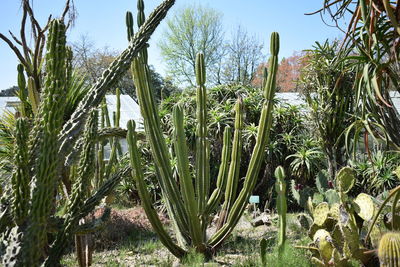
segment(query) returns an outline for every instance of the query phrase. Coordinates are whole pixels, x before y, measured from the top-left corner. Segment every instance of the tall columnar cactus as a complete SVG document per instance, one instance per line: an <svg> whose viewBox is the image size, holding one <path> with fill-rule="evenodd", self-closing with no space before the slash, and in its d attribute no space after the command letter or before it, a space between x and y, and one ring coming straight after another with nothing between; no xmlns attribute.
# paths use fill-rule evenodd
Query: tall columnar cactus
<svg viewBox="0 0 400 267"><path fill-rule="evenodd" d="M281 257L282 251L283 253L286 237L286 217L287 209L286 188L285 175L283 167L279 166L278 166L275 171L275 176L277 180L276 179L275 187L277 194L277 209L279 217L279 224L278 241L278 245L279 257Z"/></svg>
<svg viewBox="0 0 400 267"><path fill-rule="evenodd" d="M40 155L35 159L34 166L34 173L33 182L35 186L32 191L32 204L29 214L29 224L26 236L28 241L24 249L28 255L29 262L33 267L43 255L43 251L39 248L44 247L46 240L46 221L51 211L57 184L57 171L58 165L57 158L53 156L58 153L58 135L62 126L65 103L66 65L66 47L65 26L61 21L54 20L50 26L46 58L46 77L42 97L43 100L39 112L38 122L34 130L35 142L32 146L31 154L36 154Z"/></svg>
<svg viewBox="0 0 400 267"><path fill-rule="evenodd" d="M110 212L105 212L101 218L83 225L78 225L79 221L93 211L103 198L111 192L123 177L130 174L132 168L128 167L114 171L110 163L104 168L103 153L97 153L98 146L103 147L103 138L109 138L117 144L115 137L125 137L127 131L119 128L119 110L115 116L115 128L99 129L95 110L104 98L106 91L113 87L118 80L129 67L132 60L138 54L175 1L165 0L150 16L148 20L142 21L140 30L130 38L129 47L114 61L95 85L86 94L77 106L67 106L68 93L72 93L72 52L66 45L65 26L62 20L52 20L49 24L46 53L43 65L47 69L43 74L43 84L35 83L31 76L25 79L24 72L29 75L29 71L18 65L18 82L21 88L20 97L23 104L19 112L14 133L15 139L15 159L10 187L5 190L0 199L0 255L2 266L57 266L66 247L65 243L77 234L85 234L96 229ZM71 191L67 189L62 201L66 201L64 213L60 215L59 201L61 182L65 179L73 182ZM94 190L89 191L94 175L101 177Z"/></svg>
<svg viewBox="0 0 400 267"><path fill-rule="evenodd" d="M195 164L194 178L189 170L188 150L185 139L183 113L182 107L178 105L174 108L173 116L174 126L174 150L177 160L179 182L172 175L172 167L170 161L170 154L160 126L160 120L154 98L152 86L149 79L149 68L147 64L147 52L144 48L139 56L134 59L131 68L146 132L156 166L156 170L168 212L175 228L178 244L174 243L169 235L163 228L157 215L152 207L151 199L144 183L142 169L137 151L136 134L131 121L128 125L128 139L133 173L145 211L154 229L159 236L162 243L177 257L181 258L186 255L190 247L194 248L197 252L210 256L215 250L228 236L234 228L245 209L246 203L255 185L267 144L272 121L273 100L275 91L275 84L278 62L279 36L276 32L271 35L271 50L270 69L264 92L265 99L263 104L256 144L249 165L242 190L237 194L238 171L240 159L241 120L242 104L239 100L235 107L236 119L232 149L230 149L230 128L226 128L224 134L224 144L220 169L217 179L217 187L214 192L210 192L209 149L209 143L207 130L206 89L206 78L204 55L198 54L196 62L197 98L197 115L198 125L196 131ZM210 215L214 212L221 200L225 190L224 220L220 228L207 240L206 232ZM139 13L139 25L144 16L143 11L143 0L138 3ZM132 20L128 13L128 35L133 31L129 29Z"/></svg>

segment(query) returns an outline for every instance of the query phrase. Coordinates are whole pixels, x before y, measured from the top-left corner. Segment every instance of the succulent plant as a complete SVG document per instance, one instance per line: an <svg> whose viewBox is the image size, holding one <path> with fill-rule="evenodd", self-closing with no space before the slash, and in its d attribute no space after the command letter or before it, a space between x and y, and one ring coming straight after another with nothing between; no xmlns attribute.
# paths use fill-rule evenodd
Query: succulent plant
<svg viewBox="0 0 400 267"><path fill-rule="evenodd" d="M267 241L264 237L262 240L261 238L260 245L260 255L261 261L263 266L267 266L266 261L266 256L268 244L267 245Z"/></svg>
<svg viewBox="0 0 400 267"><path fill-rule="evenodd" d="M286 188L286 182L284 181L285 175L285 174L284 170L282 166L278 166L275 171L275 175L276 179L275 187L277 194L277 210L279 217L279 223L278 242L278 246L279 256L280 258L282 254L284 249L286 237L286 215L287 211Z"/></svg>
<svg viewBox="0 0 400 267"><path fill-rule="evenodd" d="M366 194L362 193L353 199L347 195L354 183L354 173L351 168L346 167L339 171L335 180L335 184L339 187L338 192L333 189L329 189L325 192L332 190L337 194L337 200L333 203L322 202L315 206L310 202L314 223L310 226L309 235L314 241L309 247L312 252L317 251L319 252L314 254L313 263L318 266L347 266L350 259L355 259L366 265L371 259L371 255L363 253L367 250L371 248L371 243L375 243L376 237L372 238L367 237L364 241L362 233L371 222L373 217L376 213L376 206L372 197Z"/></svg>
<svg viewBox="0 0 400 267"><path fill-rule="evenodd" d="M316 185L317 191L307 186L302 188L296 185L294 180L291 181L291 185L290 189L291 191L291 195L296 201L298 205L307 210L312 214L313 207L323 202L326 202L330 205L340 202L340 198L339 193L334 187L332 181L328 179L328 175L326 171L322 170L317 174L316 179Z"/></svg>
<svg viewBox="0 0 400 267"><path fill-rule="evenodd" d="M209 158L210 146L207 129L207 114L206 103L207 99L205 63L203 54L198 54L196 62L196 70L197 92L196 101L197 105L196 116L197 120L195 154L195 179L189 170L188 149L184 131L183 108L178 105L174 108L173 117L174 127L173 146L177 161L179 185L172 175L172 168L170 162L170 156L165 139L160 126L160 120L153 94L152 86L149 80L149 68L147 64L147 48L142 49L139 56L135 58L131 68L146 132L156 166L157 176L169 215L173 222L177 244L163 228L157 215L152 207L151 199L144 183L142 170L137 152L136 135L132 121L128 127L128 139L133 175L146 213L155 231L164 245L178 258L185 257L190 247L210 258L213 253L231 233L244 211L251 192L254 188L268 141L272 122L273 99L275 92L276 76L278 64L279 34L274 32L271 36L271 48L270 69L264 90L264 99L255 147L248 168L242 190L238 190L240 160L243 104L239 98L235 106L235 121L232 145L230 138L231 127L225 127L224 136L222 159L217 177L213 178L217 180L217 188L210 193L210 162ZM210 218L222 200L224 190L225 197L219 217L219 226L216 232L208 239L206 233ZM143 1L139 1L138 24L143 20Z"/></svg>
<svg viewBox="0 0 400 267"><path fill-rule="evenodd" d="M386 232L381 238L380 243L379 241L378 253L380 264L381 267L391 267L400 266L400 233L398 232Z"/></svg>
<svg viewBox="0 0 400 267"><path fill-rule="evenodd" d="M97 152L95 148L97 142L101 141L103 133L99 130L96 109L103 99L106 92L129 67L132 60L147 41L174 2L174 0L165 0L152 14L136 35L132 36L129 46L111 65L74 110L70 114L66 114L68 86L71 82L71 51L66 45L66 28L62 20L54 19L49 24L46 54L43 64L46 69L40 96L38 94L38 86L32 81L32 77L24 78L22 66L18 66L18 82L22 89L20 96L22 103L14 132L15 142L14 164L10 188L6 189L0 200L0 253L1 263L5 266L58 266L66 246L66 242L71 240L74 235L86 234L97 229L106 218L107 212L101 218L83 225L77 224L80 220L93 211L103 198L112 192L123 176L129 175L131 171L130 166L111 172L106 169L95 169ZM60 184L65 178L73 181L72 192L67 192L66 207L64 213L60 215L56 214L57 209ZM104 179L90 192L92 178L100 171ZM107 132L108 137L122 136L117 125L115 129ZM104 161L100 153L99 162Z"/></svg>

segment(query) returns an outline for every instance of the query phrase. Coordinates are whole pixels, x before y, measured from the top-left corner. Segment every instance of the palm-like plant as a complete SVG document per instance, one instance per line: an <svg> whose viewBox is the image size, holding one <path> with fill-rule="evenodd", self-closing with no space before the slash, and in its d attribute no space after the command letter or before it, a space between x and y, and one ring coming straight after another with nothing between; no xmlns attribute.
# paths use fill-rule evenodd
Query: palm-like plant
<svg viewBox="0 0 400 267"><path fill-rule="evenodd" d="M323 153L317 148L309 148L302 146L297 152L293 154L288 156L286 159L291 161L290 165L292 173L292 175L296 176L298 181L305 183L309 182L311 177L314 177L314 175L321 165L321 162L323 157Z"/></svg>
<svg viewBox="0 0 400 267"><path fill-rule="evenodd" d="M345 139L343 133L352 123L352 115L355 107L354 103L353 84L355 80L355 74L349 61L344 60L350 55L352 49L347 49L341 50L337 41L330 43L327 41L321 44L317 42L313 49L308 51L306 58L308 65L302 70L301 77L301 81L308 106L310 107L312 120L315 125L322 149L328 160L328 167L329 175L333 177L340 166L344 166L347 160L345 149Z"/></svg>

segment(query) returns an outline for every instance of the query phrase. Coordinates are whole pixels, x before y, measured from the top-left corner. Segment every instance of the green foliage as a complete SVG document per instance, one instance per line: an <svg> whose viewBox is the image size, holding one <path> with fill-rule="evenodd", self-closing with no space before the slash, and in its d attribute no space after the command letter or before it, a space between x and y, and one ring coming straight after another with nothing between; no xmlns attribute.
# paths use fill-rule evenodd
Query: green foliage
<svg viewBox="0 0 400 267"><path fill-rule="evenodd" d="M223 38L221 14L213 9L199 5L191 5L177 11L167 22L167 28L164 32L161 41L158 43L161 50L161 54L166 62L167 70L170 75L179 82L191 85L195 85L195 73L196 53L202 51L205 58L205 65L208 73L212 73L212 69L221 58Z"/></svg>
<svg viewBox="0 0 400 267"><path fill-rule="evenodd" d="M333 177L339 166L346 164L347 156L344 152L345 148L345 139L342 133L349 127L352 122L352 115L355 108L355 97L352 90L355 79L355 74L350 63L344 59L351 53L351 49L339 49L339 42L336 41L332 43L326 41L323 43L316 43L312 50L308 50L305 59L308 64L302 69L301 78L301 82L308 106L310 107L312 120L316 127L318 138L324 153L328 160L328 165L329 175Z"/></svg>
<svg viewBox="0 0 400 267"><path fill-rule="evenodd" d="M374 149L370 151L370 155L360 155L357 160L351 162L357 173L357 186L360 191L371 194L376 195L380 194L385 191L389 190L399 185L400 181L395 172L398 166L399 158L399 154L395 152Z"/></svg>
<svg viewBox="0 0 400 267"><path fill-rule="evenodd" d="M291 167L292 174L296 176L301 182L305 183L313 176L321 165L322 157L322 152L317 148L313 148L301 147L295 154L290 155L285 159L291 159L290 167Z"/></svg>

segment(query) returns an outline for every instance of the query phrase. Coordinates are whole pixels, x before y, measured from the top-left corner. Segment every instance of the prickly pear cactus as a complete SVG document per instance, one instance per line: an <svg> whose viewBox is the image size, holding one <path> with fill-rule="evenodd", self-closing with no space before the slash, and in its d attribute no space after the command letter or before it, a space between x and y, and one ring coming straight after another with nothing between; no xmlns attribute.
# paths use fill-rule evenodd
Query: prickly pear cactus
<svg viewBox="0 0 400 267"><path fill-rule="evenodd" d="M314 210L313 214L314 222L316 225L321 226L324 224L328 217L330 211L329 208L329 204L325 202L322 202L315 207Z"/></svg>
<svg viewBox="0 0 400 267"><path fill-rule="evenodd" d="M332 253L334 249L333 242L332 238L329 232L323 229L319 229L315 234L313 238L313 242L314 242L319 250L320 255L323 262L327 262L326 263L330 261L332 257Z"/></svg>
<svg viewBox="0 0 400 267"><path fill-rule="evenodd" d="M340 191L344 193L348 193L354 185L355 181L355 172L353 168L349 167L343 167L338 173L336 179L336 185Z"/></svg>
<svg viewBox="0 0 400 267"><path fill-rule="evenodd" d="M380 264L381 267L396 267L400 266L400 233L398 232L388 232L383 235L379 243L378 253Z"/></svg>
<svg viewBox="0 0 400 267"><path fill-rule="evenodd" d="M375 209L375 205L372 199L372 197L364 193L360 193L356 198L354 201L354 207L355 211L364 221L368 221L372 219L376 211Z"/></svg>
<svg viewBox="0 0 400 267"><path fill-rule="evenodd" d="M324 197L329 204L332 205L336 203L336 204L340 202L340 197L337 191L333 189L328 189L328 190L324 192Z"/></svg>
<svg viewBox="0 0 400 267"><path fill-rule="evenodd" d="M336 184L339 192L333 189L330 189L324 192L324 198L328 195L332 203L323 202L312 208L314 221L309 230L309 235L314 241L312 252L316 247L320 254L320 258L314 257L312 261L316 266L347 266L348 261L352 259L356 260L363 264L367 264L375 255L363 253L367 250L376 248L370 245L376 243L376 236L379 236L379 230L374 224L374 234L366 238L366 232L365 228L371 224L372 219L377 212L374 199L369 195L362 193L353 199L347 195L353 186L355 181L354 172L351 168L346 167L341 169L336 178ZM321 244L320 240L324 241ZM329 240L332 242L325 242Z"/></svg>

